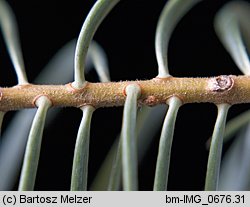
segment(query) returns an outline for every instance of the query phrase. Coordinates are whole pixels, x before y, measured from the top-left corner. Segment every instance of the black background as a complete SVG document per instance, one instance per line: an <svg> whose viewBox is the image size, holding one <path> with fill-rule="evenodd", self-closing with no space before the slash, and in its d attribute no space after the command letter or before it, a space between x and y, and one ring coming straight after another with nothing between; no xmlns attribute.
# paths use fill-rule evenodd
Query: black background
<svg viewBox="0 0 250 207"><path fill-rule="evenodd" d="M154 39L156 26L159 15L166 1L162 0L122 0L102 23L94 37L104 48L109 58L111 81L143 79L149 79L157 76L157 66L154 49ZM31 82L59 48L72 39L77 37L83 22L88 12L95 1L90 0L82 1L53 1L49 0L37 1L20 1L8 0L13 9L18 22L22 46L28 77ZM230 1L222 0L205 0L193 8L180 22L174 32L170 42L169 51L170 74L177 77L204 77L225 74L241 74L217 38L213 28L213 19L215 14L222 5ZM212 104L190 104L182 107L178 115L172 151L169 185L169 190L203 190L208 152L205 148L205 142L211 135L216 116L216 107ZM63 109L51 127L45 129L35 190L69 190L71 169L75 140L82 113L77 109ZM91 133L89 173L89 182L90 184L98 168L114 139L121 129L122 107L118 108L98 109L94 114L92 122ZM152 189L159 134L158 132L151 147L139 169L140 183L140 190L148 190ZM0 40L0 86L12 86L16 84L16 78L1 35ZM229 119L248 108L247 104L232 107L228 115ZM97 81L97 75L93 72L86 78L91 81ZM14 113L8 113L3 126L5 128Z"/></svg>

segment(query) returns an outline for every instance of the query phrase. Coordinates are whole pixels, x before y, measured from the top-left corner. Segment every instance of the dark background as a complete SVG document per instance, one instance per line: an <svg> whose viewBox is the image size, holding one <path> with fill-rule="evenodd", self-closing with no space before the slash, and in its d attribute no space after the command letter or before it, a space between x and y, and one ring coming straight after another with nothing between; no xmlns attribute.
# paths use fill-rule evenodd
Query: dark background
<svg viewBox="0 0 250 207"><path fill-rule="evenodd" d="M112 81L143 79L149 79L157 76L157 66L154 49L154 39L156 26L159 15L166 1L162 0L122 0L100 26L94 38L103 46L108 56ZM90 0L82 1L53 1L49 0L37 1L20 1L8 0L13 9L18 22L22 46L28 77L31 82L59 48L72 39L77 37L84 20L95 1ZM241 74L217 38L213 28L213 19L215 14L222 5L230 1L224 0L205 0L196 6L181 20L173 34L169 48L169 65L171 75L179 77L199 77L214 76L224 74ZM169 185L169 190L203 190L208 152L205 148L205 142L211 136L216 116L216 107L212 104L190 104L182 107L178 115L172 151ZM45 129L35 190L69 190L71 169L75 140L82 113L77 109L63 109L51 126ZM122 107L118 108L98 109L94 114L92 121L89 172L89 182L90 184L114 139L121 129ZM151 147L139 169L141 190L152 190L157 148L160 132L158 132ZM1 35L0 40L0 86L12 86L16 84L16 78ZM229 119L248 108L247 104L232 107L228 115ZM86 79L93 81L98 81L96 75L93 71ZM5 128L14 113L8 113L3 126ZM229 145L225 145L225 151Z"/></svg>

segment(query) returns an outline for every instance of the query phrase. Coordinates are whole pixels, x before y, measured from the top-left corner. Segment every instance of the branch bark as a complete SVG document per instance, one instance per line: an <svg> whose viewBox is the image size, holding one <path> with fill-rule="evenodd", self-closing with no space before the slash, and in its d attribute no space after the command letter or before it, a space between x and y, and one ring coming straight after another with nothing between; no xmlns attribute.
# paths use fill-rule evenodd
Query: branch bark
<svg viewBox="0 0 250 207"><path fill-rule="evenodd" d="M35 85L31 84L25 85L19 85L8 88L0 88L0 111L18 110L24 108L33 108L35 107L34 103L39 96L44 95L48 97L55 107L80 107L84 105L91 105L96 108L103 107L107 107L120 106L124 105L126 95L124 92L125 87L129 84L135 83L141 86L141 95L138 100L138 104L152 106L159 104L165 104L168 99L173 96L177 96L182 100L183 104L190 103L195 103L208 102L217 104L222 103L234 104L245 103L250 103L250 76L231 76L222 75L222 76L207 78L181 78L169 77L164 79L156 78L150 80L140 81L130 81L101 83L87 83L83 89L74 89L70 83L65 85Z"/></svg>

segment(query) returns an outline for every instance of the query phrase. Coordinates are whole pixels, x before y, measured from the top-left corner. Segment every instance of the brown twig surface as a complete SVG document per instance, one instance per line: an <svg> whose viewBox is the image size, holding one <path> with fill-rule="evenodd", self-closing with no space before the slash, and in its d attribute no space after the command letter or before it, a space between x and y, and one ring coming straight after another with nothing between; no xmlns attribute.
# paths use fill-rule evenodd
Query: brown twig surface
<svg viewBox="0 0 250 207"><path fill-rule="evenodd" d="M250 76L245 76L221 75L221 76L206 78L179 78L171 77L163 79L157 78L141 81L127 81L103 83L92 83L88 82L82 89L74 89L70 83L65 85L35 85L31 84L25 85L19 85L8 88L0 88L0 111L18 110L24 108L31 108L35 107L34 102L39 96L44 95L48 97L55 107L80 107L84 105L91 105L96 108L103 107L107 107L120 106L124 105L126 95L123 91L128 84L135 83L141 86L141 95L138 100L139 105L144 105L153 106L159 104L164 104L171 96L177 96L182 100L183 104L188 103L193 103L208 102L217 104L220 103L236 104L243 103L250 103Z"/></svg>

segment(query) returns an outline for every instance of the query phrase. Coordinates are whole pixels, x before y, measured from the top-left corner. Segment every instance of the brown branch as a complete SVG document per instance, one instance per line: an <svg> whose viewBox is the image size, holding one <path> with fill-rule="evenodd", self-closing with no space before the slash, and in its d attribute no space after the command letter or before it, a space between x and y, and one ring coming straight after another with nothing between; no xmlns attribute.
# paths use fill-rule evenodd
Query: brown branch
<svg viewBox="0 0 250 207"><path fill-rule="evenodd" d="M159 104L166 103L167 99L172 96L177 96L185 103L195 103L203 102L236 104L241 103L250 103L250 76L217 76L219 77L205 78L177 78L171 77L164 79L155 78L151 80L141 81L131 81L102 83L87 83L85 87L79 90L72 88L71 84L63 85L20 85L9 88L0 88L0 111L5 111L16 110L24 108L30 108L35 107L34 102L39 96L44 95L48 97L52 102L53 106L70 107L79 107L88 104L93 106L96 108L101 107L124 106L125 99L124 88L131 83L136 83L140 85L141 89L141 95L138 101L139 105L147 105L151 106Z"/></svg>

